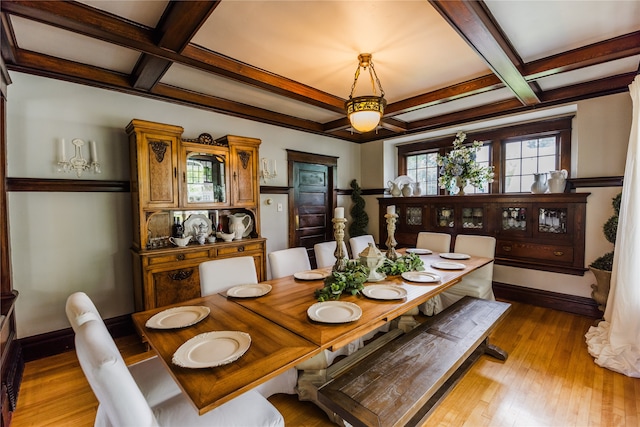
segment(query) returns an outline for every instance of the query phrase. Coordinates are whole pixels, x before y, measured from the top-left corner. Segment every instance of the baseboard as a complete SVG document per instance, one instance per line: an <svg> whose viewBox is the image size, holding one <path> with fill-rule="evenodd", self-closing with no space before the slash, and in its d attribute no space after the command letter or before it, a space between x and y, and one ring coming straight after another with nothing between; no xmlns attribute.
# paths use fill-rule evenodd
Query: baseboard
<svg viewBox="0 0 640 427"><path fill-rule="evenodd" d="M493 290L496 298L520 302L542 307L563 311L596 319L601 318L604 314L597 308L597 304L593 299L589 298L572 295L553 292L503 283L493 282Z"/></svg>
<svg viewBox="0 0 640 427"><path fill-rule="evenodd" d="M31 361L66 352L74 349L74 333L71 327L66 329L54 331L24 338L18 340L22 348L22 354L25 362ZM118 317L105 320L106 327L114 338L135 334L135 330L130 315L124 315Z"/></svg>

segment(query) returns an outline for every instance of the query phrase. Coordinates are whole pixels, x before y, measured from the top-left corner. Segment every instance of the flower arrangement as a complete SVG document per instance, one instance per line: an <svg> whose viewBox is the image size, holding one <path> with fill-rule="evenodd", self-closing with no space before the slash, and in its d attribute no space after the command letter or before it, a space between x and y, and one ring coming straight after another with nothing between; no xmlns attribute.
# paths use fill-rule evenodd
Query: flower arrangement
<svg viewBox="0 0 640 427"><path fill-rule="evenodd" d="M464 186L466 181L475 187L482 188L485 183L493 182L494 175L493 166L482 166L476 163L476 152L482 145L480 141L475 141L469 146L464 146L463 143L466 138L466 134L462 131L457 133L456 137L453 142L453 148L446 156L438 156L437 163L440 168L439 171L440 176L438 181L440 188L447 189L451 189L453 185Z"/></svg>

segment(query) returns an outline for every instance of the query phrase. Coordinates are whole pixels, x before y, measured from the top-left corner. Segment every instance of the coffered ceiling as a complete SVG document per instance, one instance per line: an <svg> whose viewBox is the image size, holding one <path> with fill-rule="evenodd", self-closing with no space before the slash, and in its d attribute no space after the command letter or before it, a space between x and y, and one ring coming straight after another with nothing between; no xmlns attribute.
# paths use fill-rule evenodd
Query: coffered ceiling
<svg viewBox="0 0 640 427"><path fill-rule="evenodd" d="M411 134L474 120L502 116L627 90L640 65L640 0L564 1L442 1L438 0L316 1L229 0L215 1L118 0L104 1L33 1L1 0L1 52L8 69L187 105L356 143ZM361 134L350 128L344 110L358 63L358 53L371 53L388 105L378 130ZM371 83L361 77L356 95L365 94Z"/></svg>

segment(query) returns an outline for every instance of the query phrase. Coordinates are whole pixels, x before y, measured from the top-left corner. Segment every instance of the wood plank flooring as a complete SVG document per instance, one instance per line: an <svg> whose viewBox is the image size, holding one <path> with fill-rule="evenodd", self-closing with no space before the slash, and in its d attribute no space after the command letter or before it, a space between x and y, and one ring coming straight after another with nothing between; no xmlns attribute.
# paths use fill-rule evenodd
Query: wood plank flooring
<svg viewBox="0 0 640 427"><path fill-rule="evenodd" d="M598 367L587 352L584 335L593 322L590 318L514 302L513 309L491 337L492 342L508 352L510 357L504 363L483 355L432 414L428 421L428 426L517 426L636 427L640 425L640 379L635 379ZM12 427L45 426L85 427L93 425L97 402L81 371L74 352L63 354L27 363L18 400L18 407L12 422ZM284 416L287 426L319 427L332 425L324 413L308 402L299 402L295 396L277 395L269 399ZM149 357L135 336L117 340L127 364Z"/></svg>

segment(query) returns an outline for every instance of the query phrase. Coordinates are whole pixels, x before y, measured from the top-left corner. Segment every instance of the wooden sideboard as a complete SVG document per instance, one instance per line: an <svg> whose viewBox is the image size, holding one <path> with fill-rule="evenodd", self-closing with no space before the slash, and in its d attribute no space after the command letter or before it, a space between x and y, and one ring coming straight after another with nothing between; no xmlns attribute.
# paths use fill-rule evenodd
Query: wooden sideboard
<svg viewBox="0 0 640 427"><path fill-rule="evenodd" d="M259 139L229 135L216 139L205 133L194 139L182 139L183 127L133 119L126 128L130 143L132 208L133 212L133 236L131 249L133 260L135 310L140 311L200 297L199 264L207 260L240 256L253 256L259 280L266 280L266 242L260 235L259 222L259 194L258 177ZM176 217L183 223L190 218L198 217L211 222L213 227L221 222L224 233L230 232L228 217L235 214L249 215L252 225L242 239L225 242L219 240L214 243L199 244L194 237L187 247L176 247L169 240Z"/></svg>
<svg viewBox="0 0 640 427"><path fill-rule="evenodd" d="M379 197L379 233L381 245L385 246L388 236L385 216L388 206L396 205L397 219L395 237L398 247L415 246L418 231L444 232L452 235L452 251L456 235L461 234L491 235L497 238L495 264L577 275L582 275L586 271L584 259L586 202L589 193L560 193L556 194L499 194L405 197Z"/></svg>

